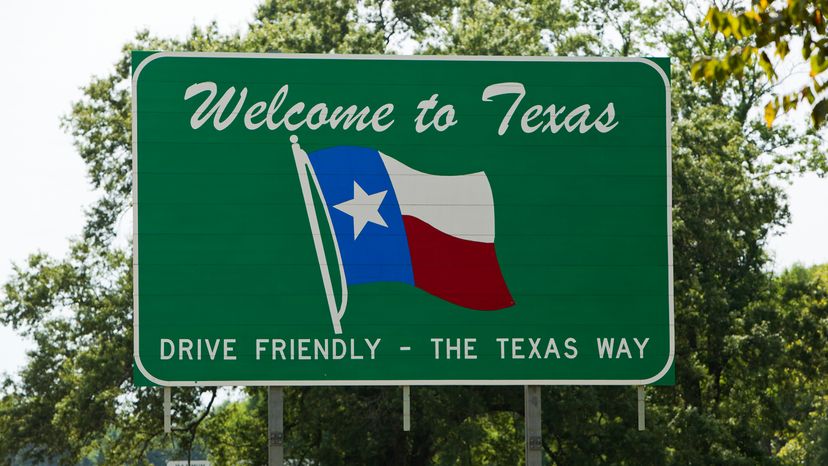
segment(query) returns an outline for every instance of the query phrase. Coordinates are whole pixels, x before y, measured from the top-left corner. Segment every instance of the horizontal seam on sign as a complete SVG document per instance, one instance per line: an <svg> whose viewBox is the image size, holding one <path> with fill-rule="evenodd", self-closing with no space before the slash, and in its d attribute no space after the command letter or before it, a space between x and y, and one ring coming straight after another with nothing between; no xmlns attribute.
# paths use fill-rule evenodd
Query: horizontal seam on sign
<svg viewBox="0 0 828 466"><path fill-rule="evenodd" d="M582 134L575 132L575 127L571 132L563 126L556 131L539 129L529 132L519 132L515 131L515 134L531 134L552 137L557 135L574 134ZM473 120L488 120L502 118L503 114L499 113L472 113L470 112L463 115L464 121ZM254 129L249 129L242 123L236 124L241 128L247 129L248 134L256 132L263 133L269 133L277 131L292 132L281 126L272 129L267 126L260 126ZM192 112L182 111L150 110L142 111L142 116L155 115L192 115ZM365 130L359 130L352 127L346 128L338 126L335 128L328 128L328 122L319 128L323 128L329 131L338 131L353 134L371 134L366 132L367 126ZM655 115L626 115L624 121L657 120L661 122L662 118ZM231 112L222 113L224 118L229 119L235 123L236 119L245 114L247 111ZM419 115L419 112L411 112L395 111L392 116L399 118ZM305 126L304 120L301 126ZM560 107L565 110L566 106ZM205 124L209 125L205 119ZM367 105L365 107L371 107Z"/></svg>
<svg viewBox="0 0 828 466"><path fill-rule="evenodd" d="M310 296L317 297L326 295L326 293L310 292L302 293L207 293L201 292L179 293L157 293L147 292L141 294L147 296L224 296L275 297L284 296L288 297L303 296ZM513 293L514 296L539 297L548 297L552 296L565 297L590 296L601 297L669 297L673 294L654 293L616 293L608 292L606 293ZM412 296L410 292L403 292L401 293L372 293L360 294L361 298L372 297ZM497 311L475 311L469 312L499 312ZM399 283L404 284L403 282L382 282L385 283Z"/></svg>
<svg viewBox="0 0 828 466"><path fill-rule="evenodd" d="M471 148L503 148L507 149L526 148L542 148L552 150L559 148L575 148L579 149L588 148L597 148L604 149L617 147L617 142L609 142L605 144L586 144L578 143L549 145L551 144L499 144L495 143L487 144L440 144L436 146L443 148L454 148L458 147ZM249 145L256 145L273 146L273 142L252 142L241 139L225 140L221 141L211 142L212 145L227 145L238 146L242 144ZM141 141L142 144L161 144L170 145L174 144L191 145L191 141L155 139L156 140ZM435 145L419 144L400 144L382 143L382 147L436 147ZM667 147L662 144L635 144L633 145L625 145L624 148L653 148L657 149Z"/></svg>
<svg viewBox="0 0 828 466"><path fill-rule="evenodd" d="M155 201L143 201L138 205L166 205L170 206L181 205L240 205L263 206L271 206L310 205L308 204L293 202L271 202L265 201L259 202L237 201L217 202L205 201L169 202ZM600 207L609 207L630 206L631 208L648 206L649 207L665 207L667 204L635 204L589 203L516 203L498 202L497 206L534 206L587 207L591 206ZM398 202L398 205L406 207L433 207L437 208L442 207L495 207L495 203L489 204L472 204L450 203L418 203ZM359 203L351 202L350 205L357 206L372 206L375 204L367 203ZM409 215L404 213L401 215Z"/></svg>
<svg viewBox="0 0 828 466"><path fill-rule="evenodd" d="M639 89L649 89L656 88L663 91L663 85L621 84L614 84L604 81L593 84L542 84L550 81L537 82L524 82L525 85L531 85L533 89L589 88L599 87L603 88L624 89L628 88ZM371 88L381 85L385 87L431 87L436 86L466 89L473 86L466 84L447 84L439 82L398 83L385 81L372 82L368 81L341 82L340 86L351 86ZM273 95L279 90L269 86L280 86L286 84L298 84L312 86L329 87L331 82L294 80L288 82L276 80L261 81L255 80L246 80L245 83L262 84L263 88L268 86L268 91L272 90ZM156 84L168 83L173 84L187 84L193 81L186 80L158 79L146 79L144 82ZM238 81L217 79L210 81L218 84L227 84L234 87L239 88ZM339 104L335 103L331 106L349 106L350 104ZM161 99L146 99L151 102Z"/></svg>
<svg viewBox="0 0 828 466"><path fill-rule="evenodd" d="M566 179L583 177L588 178L645 178L662 179L668 177L662 174L657 175L647 174L617 174L585 173L562 173L540 174L534 171L522 173L476 173L453 175L394 174L394 176L444 176L448 177L461 176L473 176L486 177L490 179L495 179L507 177L565 178ZM264 177L277 176L283 176L295 178L296 174L287 172L249 171L220 172L204 171L149 171L145 170L138 173L142 175L167 176L179 176L184 175L221 177L236 176L260 176ZM317 172L317 175L340 175L369 176L382 176L381 174L373 173L349 172L345 173L335 172Z"/></svg>
<svg viewBox="0 0 828 466"><path fill-rule="evenodd" d="M271 237L290 236L288 237L300 236L307 237L316 235L308 234L303 232L289 233L271 233L249 232L214 233L192 232L145 232L140 234L142 236L192 236L196 237L217 236L267 236ZM561 233L540 233L520 234L498 233L497 238L506 237L522 236L559 237L563 236L578 237L588 237L605 238L610 237L633 238L637 237L644 238L670 238L674 235L663 235L637 234L639 233L620 235L622 234L612 234L614 235L585 233L581 234ZM369 232L364 234L368 236L372 236ZM466 235L474 235L470 233ZM322 234L317 236L324 236Z"/></svg>
<svg viewBox="0 0 828 466"><path fill-rule="evenodd" d="M184 262L180 261L172 262L165 262L145 261L140 264L151 266L170 266L174 265L191 266L251 266L272 267L276 266L283 267L299 267L303 266L314 267L319 265L316 263L265 263L243 262L239 263L231 262ZM619 267L627 268L636 267L663 267L668 264L659 264L611 263L582 264L576 263L533 263L529 264L500 261L500 264L518 267ZM405 266L410 265L410 262L343 262L342 265L359 266ZM458 265L478 266L479 263L461 263ZM323 263L323 265L334 265L337 263Z"/></svg>

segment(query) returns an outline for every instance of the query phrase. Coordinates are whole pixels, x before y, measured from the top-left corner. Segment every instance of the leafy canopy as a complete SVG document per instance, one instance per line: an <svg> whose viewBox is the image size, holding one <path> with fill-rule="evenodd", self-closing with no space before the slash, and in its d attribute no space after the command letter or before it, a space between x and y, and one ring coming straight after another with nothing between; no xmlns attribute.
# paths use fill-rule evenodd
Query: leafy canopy
<svg viewBox="0 0 828 466"><path fill-rule="evenodd" d="M809 80L794 91L773 96L765 107L764 117L767 124L771 126L780 110L787 113L804 101L810 105L812 122L815 127L820 127L828 116L828 61L828 41L825 15L828 10L828 0L752 0L748 9L737 8L735 2L727 2L724 6L712 5L703 21L712 32L721 34L725 40L731 39L736 40L724 56L706 56L699 59L693 64L692 73L695 80L722 81L732 77L743 78L746 67L759 66L771 82L779 80L778 70L795 45L800 47L802 59L809 64Z"/></svg>

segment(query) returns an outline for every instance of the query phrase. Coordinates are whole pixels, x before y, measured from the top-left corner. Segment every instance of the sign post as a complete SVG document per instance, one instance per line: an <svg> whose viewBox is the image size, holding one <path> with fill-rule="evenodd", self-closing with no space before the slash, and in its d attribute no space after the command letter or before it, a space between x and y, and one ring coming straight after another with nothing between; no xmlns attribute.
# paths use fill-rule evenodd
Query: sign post
<svg viewBox="0 0 828 466"><path fill-rule="evenodd" d="M279 386L270 386L268 389L268 436L269 440L268 447L268 466L282 466L284 463L284 394L283 387Z"/></svg>
<svg viewBox="0 0 828 466"><path fill-rule="evenodd" d="M403 431L407 432L410 431L410 423L411 419L410 408L410 386L406 385L402 387L403 389Z"/></svg>
<svg viewBox="0 0 828 466"><path fill-rule="evenodd" d="M525 409L524 417L525 419L525 458L527 466L541 466L543 457L542 437L541 406L541 387L537 385L527 385L524 387Z"/></svg>
<svg viewBox="0 0 828 466"><path fill-rule="evenodd" d="M638 428L639 432L645 430L645 385L640 385L636 387L637 395Z"/></svg>
<svg viewBox="0 0 828 466"><path fill-rule="evenodd" d="M171 387L163 387L163 410L164 414L163 425L163 429L165 433L171 433Z"/></svg>

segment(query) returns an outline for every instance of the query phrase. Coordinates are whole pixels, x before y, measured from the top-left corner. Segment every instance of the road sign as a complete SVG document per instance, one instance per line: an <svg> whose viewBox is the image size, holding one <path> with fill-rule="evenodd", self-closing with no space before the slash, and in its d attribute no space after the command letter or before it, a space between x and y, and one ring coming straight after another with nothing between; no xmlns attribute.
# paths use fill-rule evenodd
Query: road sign
<svg viewBox="0 0 828 466"><path fill-rule="evenodd" d="M670 96L667 59L634 58L468 57L417 57L137 52L133 53L134 323L136 367L152 383L171 385L649 384L662 379L672 366L674 352L671 233Z"/></svg>

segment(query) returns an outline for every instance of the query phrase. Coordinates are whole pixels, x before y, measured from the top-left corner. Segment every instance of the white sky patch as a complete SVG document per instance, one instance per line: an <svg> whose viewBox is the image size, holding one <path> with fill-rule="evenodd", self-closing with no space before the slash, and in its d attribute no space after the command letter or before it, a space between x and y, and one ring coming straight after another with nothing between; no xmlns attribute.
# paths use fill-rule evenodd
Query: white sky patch
<svg viewBox="0 0 828 466"><path fill-rule="evenodd" d="M812 173L803 176L795 177L790 185L780 184L787 192L791 219L791 223L781 231L775 232L769 239L767 244L772 260L772 270L780 272L797 263L806 266L828 263L828 178L821 178ZM784 61L775 56L772 58L776 64L777 80L774 84L773 92L781 94L797 91L810 82L810 65L802 60L802 40L794 37L790 43L790 52ZM811 107L807 102L803 102L793 111L778 116L775 125L788 124L799 130L804 130L811 122L810 117ZM764 111L764 105L771 99L768 97L751 111L751 115L760 118ZM824 138L828 137L828 130L823 129L821 133ZM828 150L825 146L821 150Z"/></svg>
<svg viewBox="0 0 828 466"><path fill-rule="evenodd" d="M137 31L147 29L159 37L186 37L194 24L203 26L216 19L222 32L228 33L244 28L253 15L257 1L188 0L127 2L120 0L79 0L70 2L51 2L47 5L30 2L5 2L0 20L0 41L10 45L4 49L0 81L0 181L0 282L5 283L12 271L11 262L23 263L28 255L39 250L61 258L68 250L68 238L80 236L84 221L83 208L97 199L86 176L85 167L72 145L72 140L59 126L60 117L69 113L71 103L81 98L80 88L88 83L93 75L105 76L120 58L122 46L134 38ZM32 344L7 328L0 327L0 372L13 373L25 363L25 350L34 348ZM130 224L123 230L131 230L131 215L121 222Z"/></svg>
<svg viewBox="0 0 828 466"><path fill-rule="evenodd" d="M779 272L795 263L800 263L806 266L828 263L828 178L820 178L812 173L794 180L793 184L787 189L789 199L791 218L791 224L779 235L770 238L768 245L773 255L773 270Z"/></svg>

